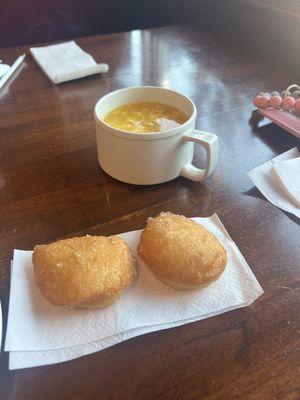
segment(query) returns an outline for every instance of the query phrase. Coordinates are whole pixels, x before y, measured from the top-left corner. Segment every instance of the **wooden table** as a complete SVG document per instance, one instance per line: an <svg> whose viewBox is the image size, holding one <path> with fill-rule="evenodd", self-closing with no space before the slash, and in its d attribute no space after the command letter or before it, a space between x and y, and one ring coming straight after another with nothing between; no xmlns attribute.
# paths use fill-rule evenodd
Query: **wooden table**
<svg viewBox="0 0 300 400"><path fill-rule="evenodd" d="M279 62L264 60L209 35L186 27L172 27L79 39L78 43L100 61L110 64L109 75L96 76L55 86L48 79L29 55L17 78L0 92L0 185L1 297L6 327L9 289L9 268L13 248L30 249L36 244L64 237L89 233L106 235L142 228L147 218L165 210L192 216L206 216L217 213L248 262L266 293L249 307L181 327L141 336L92 355L61 364L8 372L8 357L6 353L1 354L0 400L39 399L163 400L236 399L300 399L299 351L300 339L299 313L300 303L299 247L300 243L299 221L266 201L245 174L248 170L297 145L297 140L272 124L253 130L248 122L252 112L251 99L260 90L283 89L296 80L298 71L288 70ZM115 181L102 171L97 163L93 116L93 108L97 100L109 91L134 85L155 85L173 88L192 98L199 109L196 127L219 134L221 150L218 168L211 177L201 184L180 178L165 184L149 187L132 186ZM0 50L1 59L10 63L24 48ZM200 162L198 152L195 162Z"/></svg>

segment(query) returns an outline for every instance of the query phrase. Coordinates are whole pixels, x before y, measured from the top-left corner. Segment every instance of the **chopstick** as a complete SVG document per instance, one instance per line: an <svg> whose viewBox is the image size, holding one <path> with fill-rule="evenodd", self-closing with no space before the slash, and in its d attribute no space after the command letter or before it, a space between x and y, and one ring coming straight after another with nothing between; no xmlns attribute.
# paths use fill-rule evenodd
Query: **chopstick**
<svg viewBox="0 0 300 400"><path fill-rule="evenodd" d="M14 73L16 71L23 61L25 57L25 54L21 54L12 65L9 70L0 80L0 89L2 88L7 81Z"/></svg>

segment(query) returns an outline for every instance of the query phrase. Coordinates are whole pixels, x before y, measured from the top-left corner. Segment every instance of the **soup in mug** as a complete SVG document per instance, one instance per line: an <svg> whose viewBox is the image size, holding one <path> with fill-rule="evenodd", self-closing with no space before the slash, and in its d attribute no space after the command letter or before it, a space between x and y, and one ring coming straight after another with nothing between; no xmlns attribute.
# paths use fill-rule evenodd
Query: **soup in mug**
<svg viewBox="0 0 300 400"><path fill-rule="evenodd" d="M177 108L169 105L157 102L147 101L137 102L125 104L114 109L105 116L104 121L105 122L112 127L127 132L142 133L159 132L175 128L187 121L189 117Z"/></svg>

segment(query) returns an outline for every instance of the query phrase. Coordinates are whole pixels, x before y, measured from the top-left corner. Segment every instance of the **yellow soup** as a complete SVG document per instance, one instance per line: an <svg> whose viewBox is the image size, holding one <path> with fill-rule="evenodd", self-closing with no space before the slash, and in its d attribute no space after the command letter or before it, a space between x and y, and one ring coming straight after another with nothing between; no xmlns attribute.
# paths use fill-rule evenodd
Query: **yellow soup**
<svg viewBox="0 0 300 400"><path fill-rule="evenodd" d="M174 128L182 124L188 120L188 117L183 112L172 106L160 103L158 102L147 101L141 102L129 103L116 108L111 111L105 116L104 121L111 126L118 129L129 132L143 133L158 132Z"/></svg>

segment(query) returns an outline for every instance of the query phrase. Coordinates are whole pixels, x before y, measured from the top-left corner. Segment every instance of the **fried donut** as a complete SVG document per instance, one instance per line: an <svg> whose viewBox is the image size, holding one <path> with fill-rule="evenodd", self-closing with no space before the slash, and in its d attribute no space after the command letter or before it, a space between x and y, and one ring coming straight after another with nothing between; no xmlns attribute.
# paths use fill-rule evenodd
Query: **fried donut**
<svg viewBox="0 0 300 400"><path fill-rule="evenodd" d="M136 263L126 243L120 238L116 236L109 237L97 236L86 236L62 240L49 244L35 246L32 259L33 263L34 278L44 297L52 304L58 306L92 308L105 307L113 303L136 279Z"/></svg>
<svg viewBox="0 0 300 400"><path fill-rule="evenodd" d="M140 258L154 274L157 278L167 285L176 289L197 289L219 278L223 272L227 263L227 252L213 234L199 224L192 220L180 215L175 215L169 212L162 212L157 217L148 219L146 227L142 232L138 248L138 254Z"/></svg>

